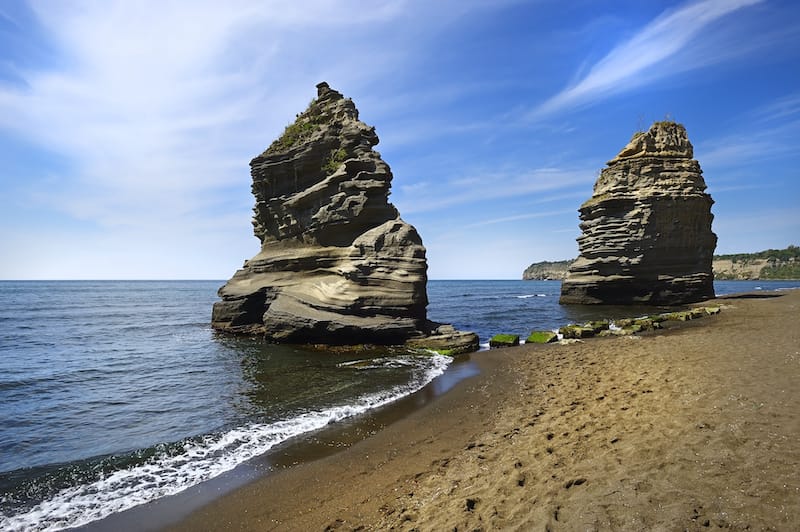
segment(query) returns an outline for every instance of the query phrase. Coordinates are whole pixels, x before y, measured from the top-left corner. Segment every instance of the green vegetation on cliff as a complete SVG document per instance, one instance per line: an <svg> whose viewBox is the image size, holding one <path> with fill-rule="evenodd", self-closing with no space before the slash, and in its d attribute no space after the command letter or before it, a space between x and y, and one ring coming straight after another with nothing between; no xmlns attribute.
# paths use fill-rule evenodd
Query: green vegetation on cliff
<svg viewBox="0 0 800 532"><path fill-rule="evenodd" d="M283 134L276 140L272 143L269 149L272 151L284 151L289 149L307 139L316 131L320 129L320 124L310 121L298 121L288 125L285 129Z"/></svg>
<svg viewBox="0 0 800 532"><path fill-rule="evenodd" d="M754 253L727 254L714 256L714 270L716 279L800 279L800 247L791 245L784 249L770 249Z"/></svg>
<svg viewBox="0 0 800 532"><path fill-rule="evenodd" d="M754 253L746 253L719 255L714 255L714 260L731 260L734 262L743 262L752 261L756 259L764 259L768 261L781 261L783 262L800 260L800 246L790 245L784 249L770 249Z"/></svg>
<svg viewBox="0 0 800 532"><path fill-rule="evenodd" d="M346 159L347 157L347 152L342 148L332 151L327 159L325 164L322 169L325 174L328 175L333 174Z"/></svg>
<svg viewBox="0 0 800 532"><path fill-rule="evenodd" d="M287 125L282 135L271 144L265 153L270 154L289 150L298 145L309 140L313 134L320 130L323 125L331 123L332 117L329 113L325 105L326 102L321 102L317 99L313 99L306 110L296 116L296 121Z"/></svg>
<svg viewBox="0 0 800 532"><path fill-rule="evenodd" d="M800 279L800 262L796 262L792 264L773 266L775 267L769 266L762 268L760 275L760 279L776 279L774 280Z"/></svg>

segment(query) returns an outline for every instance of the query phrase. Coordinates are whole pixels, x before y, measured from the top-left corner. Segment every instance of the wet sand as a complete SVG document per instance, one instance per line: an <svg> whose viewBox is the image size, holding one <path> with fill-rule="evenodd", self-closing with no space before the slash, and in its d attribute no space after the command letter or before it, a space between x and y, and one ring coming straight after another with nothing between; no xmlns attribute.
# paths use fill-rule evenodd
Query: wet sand
<svg viewBox="0 0 800 532"><path fill-rule="evenodd" d="M800 289L772 297L766 293L720 299L724 312L637 338L592 339L569 345L524 346L472 355L482 371L420 409L337 453L280 470L210 502L170 529L175 530L499 530L704 530L709 527L739 530L800 530L800 329L797 325Z"/></svg>

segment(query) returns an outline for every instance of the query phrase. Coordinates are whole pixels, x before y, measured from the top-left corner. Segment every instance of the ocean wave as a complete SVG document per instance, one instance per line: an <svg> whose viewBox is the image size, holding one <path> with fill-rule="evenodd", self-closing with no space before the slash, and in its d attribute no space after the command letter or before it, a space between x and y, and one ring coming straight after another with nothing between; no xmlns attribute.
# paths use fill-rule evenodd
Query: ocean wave
<svg viewBox="0 0 800 532"><path fill-rule="evenodd" d="M539 293L535 294L531 294L521 295L514 296L518 299L527 299L537 297L547 297L547 294L544 294Z"/></svg>
<svg viewBox="0 0 800 532"><path fill-rule="evenodd" d="M185 440L178 451L163 449L144 462L131 467L110 472L89 483L63 489L47 500L14 515L0 514L0 529L11 531L53 531L82 526L108 516L163 497L176 494L190 487L218 476L255 457L263 454L281 442L385 405L419 390L445 371L453 358L437 354L425 357L414 357L427 361L414 374L409 384L358 398L352 403L304 413L293 418L266 424L255 423L223 432ZM400 356L401 364L412 363Z"/></svg>
<svg viewBox="0 0 800 532"><path fill-rule="evenodd" d="M408 356L385 357L381 357L343 362L336 365L339 368L350 368L358 370L387 369L394 369L404 367L413 367L422 365L426 365L425 361L429 356L422 357L418 356L406 355ZM429 353L435 354L433 351Z"/></svg>

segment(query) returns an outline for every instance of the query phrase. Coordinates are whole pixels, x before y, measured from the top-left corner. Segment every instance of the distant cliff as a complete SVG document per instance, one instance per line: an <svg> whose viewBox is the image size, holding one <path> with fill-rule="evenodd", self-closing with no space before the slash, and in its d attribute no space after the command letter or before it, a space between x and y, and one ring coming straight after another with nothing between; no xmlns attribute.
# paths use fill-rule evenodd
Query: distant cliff
<svg viewBox="0 0 800 532"><path fill-rule="evenodd" d="M794 279L800 279L800 246L791 245L781 250L770 249L756 253L744 254L714 255L713 266L715 279L723 280Z"/></svg>
<svg viewBox="0 0 800 532"><path fill-rule="evenodd" d="M523 280L563 280L566 276L569 268L574 260L565 260L563 261L544 261L531 264L523 273Z"/></svg>
<svg viewBox="0 0 800 532"><path fill-rule="evenodd" d="M784 249L778 250L771 249L755 253L749 253L722 255L714 255L712 264L715 280L723 280L800 279L800 247L791 245ZM522 280L563 280L573 260L563 261L544 261L531 264L523 273Z"/></svg>

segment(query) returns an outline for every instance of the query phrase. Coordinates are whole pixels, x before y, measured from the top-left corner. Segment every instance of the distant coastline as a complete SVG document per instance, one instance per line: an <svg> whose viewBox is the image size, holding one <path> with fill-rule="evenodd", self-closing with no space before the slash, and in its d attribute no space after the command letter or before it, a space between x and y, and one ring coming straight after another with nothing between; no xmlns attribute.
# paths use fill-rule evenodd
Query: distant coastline
<svg viewBox="0 0 800 532"><path fill-rule="evenodd" d="M800 280L800 246L790 245L786 248L777 250L771 249L753 253L714 255L713 265L714 277L717 280ZM564 280L570 266L574 260L563 260L561 261L545 261L533 263L523 271L522 280Z"/></svg>

